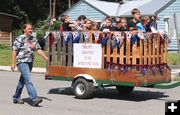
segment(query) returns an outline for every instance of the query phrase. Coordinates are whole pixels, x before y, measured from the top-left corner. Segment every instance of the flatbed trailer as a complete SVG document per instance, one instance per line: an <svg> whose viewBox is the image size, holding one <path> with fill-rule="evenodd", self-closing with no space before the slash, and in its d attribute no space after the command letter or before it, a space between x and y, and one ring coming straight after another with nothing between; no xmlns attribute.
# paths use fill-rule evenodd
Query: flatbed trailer
<svg viewBox="0 0 180 115"><path fill-rule="evenodd" d="M45 77L46 80L61 80L72 81L72 87L74 93L77 98L92 98L94 90L100 87L115 86L118 91L122 93L128 93L133 91L134 87L147 87L166 88L170 88L175 87L180 85L179 81L170 85L160 85L160 83L171 83L171 70L167 64L167 52L168 38L164 35L157 33L144 33L135 31L125 32L110 32L104 33L100 31L76 32L64 32L52 31L47 37L47 42L46 46L47 53L49 57L49 61L47 65L47 71Z"/></svg>

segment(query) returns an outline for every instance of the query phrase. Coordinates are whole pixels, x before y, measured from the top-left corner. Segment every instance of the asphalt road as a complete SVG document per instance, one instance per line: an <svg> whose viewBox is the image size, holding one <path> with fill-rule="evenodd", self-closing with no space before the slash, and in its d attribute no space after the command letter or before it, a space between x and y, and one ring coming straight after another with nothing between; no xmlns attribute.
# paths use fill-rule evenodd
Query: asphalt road
<svg viewBox="0 0 180 115"><path fill-rule="evenodd" d="M116 91L116 89L112 87L101 90L96 91L93 99L83 100L78 99L74 98L74 96L70 87L71 82L63 81L56 81L44 80L44 74L38 74L33 73L32 76L33 83L37 90L39 96L44 98L42 104L38 107L32 107L29 101L27 93L25 87L23 91L22 98L27 102L23 105L13 104L12 101L12 95L14 94L18 81L20 73L16 72L8 72L0 71L0 115L165 115L165 100L176 100L180 99L180 86L172 89L167 89L161 90L163 89L141 88L136 88L132 93L127 95L123 95Z"/></svg>

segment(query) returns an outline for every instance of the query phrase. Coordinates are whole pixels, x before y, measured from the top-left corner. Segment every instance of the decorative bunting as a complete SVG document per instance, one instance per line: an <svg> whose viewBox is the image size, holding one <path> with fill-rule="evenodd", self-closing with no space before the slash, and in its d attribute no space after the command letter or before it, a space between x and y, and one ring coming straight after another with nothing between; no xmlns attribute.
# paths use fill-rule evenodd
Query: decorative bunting
<svg viewBox="0 0 180 115"><path fill-rule="evenodd" d="M98 32L94 32L94 35L93 33L95 41L98 42L98 41L100 37L100 33Z"/></svg>
<svg viewBox="0 0 180 115"><path fill-rule="evenodd" d="M143 32L138 32L137 34L140 39L145 39L144 34Z"/></svg>
<svg viewBox="0 0 180 115"><path fill-rule="evenodd" d="M137 42L138 37L138 33L137 31L135 35L131 37L132 44L135 44L136 40Z"/></svg>
<svg viewBox="0 0 180 115"><path fill-rule="evenodd" d="M54 41L55 43L55 38L54 33L50 33L49 43L49 47L52 48Z"/></svg>
<svg viewBox="0 0 180 115"><path fill-rule="evenodd" d="M139 65L133 64L135 65L131 64L119 64L110 62L106 62L106 64L105 68L107 68L109 70L117 70L116 66L117 68L118 66L118 70L125 74L127 72L130 70L134 70L139 71L143 74L144 77L148 72L149 69L151 71L153 75L157 75L155 74L159 71L161 75L163 75L164 69L165 68L170 69L166 63L154 65Z"/></svg>
<svg viewBox="0 0 180 115"><path fill-rule="evenodd" d="M90 41L90 33L88 32L84 32L83 35L84 35L85 43L89 43Z"/></svg>
<svg viewBox="0 0 180 115"><path fill-rule="evenodd" d="M160 41L162 45L164 42L170 43L171 42L171 38L166 31L159 30L159 33L161 37L159 38L161 38Z"/></svg>
<svg viewBox="0 0 180 115"><path fill-rule="evenodd" d="M108 42L109 38L108 34L104 33L104 36L101 41L102 46L105 46Z"/></svg>
<svg viewBox="0 0 180 115"><path fill-rule="evenodd" d="M80 37L80 33L78 32L74 32L72 33L73 37L73 43L79 43Z"/></svg>
<svg viewBox="0 0 180 115"><path fill-rule="evenodd" d="M145 67L143 67L140 69L142 74L143 74L143 76L147 74L147 68Z"/></svg>
<svg viewBox="0 0 180 115"><path fill-rule="evenodd" d="M120 41L121 33L119 32L114 32L114 38L112 46L113 49L117 47L120 47Z"/></svg>
<svg viewBox="0 0 180 115"><path fill-rule="evenodd" d="M127 39L131 39L132 37L132 33L130 32L128 32L123 35L125 35Z"/></svg>
<svg viewBox="0 0 180 115"><path fill-rule="evenodd" d="M123 69L120 71L125 74L126 73L128 72L128 67L127 66L123 66Z"/></svg>
<svg viewBox="0 0 180 115"><path fill-rule="evenodd" d="M71 38L71 33L69 32L63 32L63 37L65 41L65 43L67 46L70 42Z"/></svg>
<svg viewBox="0 0 180 115"><path fill-rule="evenodd" d="M151 70L153 75L155 75L156 71L156 68L154 67L149 69Z"/></svg>
<svg viewBox="0 0 180 115"><path fill-rule="evenodd" d="M127 37L126 32L122 32L121 38L120 41L120 49L122 46L125 42Z"/></svg>

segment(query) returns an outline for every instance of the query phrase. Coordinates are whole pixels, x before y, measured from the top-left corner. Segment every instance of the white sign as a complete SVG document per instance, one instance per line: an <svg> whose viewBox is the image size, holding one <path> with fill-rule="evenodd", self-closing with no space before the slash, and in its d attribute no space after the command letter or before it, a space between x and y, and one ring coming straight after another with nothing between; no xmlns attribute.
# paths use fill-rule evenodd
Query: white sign
<svg viewBox="0 0 180 115"><path fill-rule="evenodd" d="M73 66L76 67L91 68L101 68L102 60L102 51L101 44L89 44L75 43L73 47L74 56L73 60L74 58Z"/></svg>

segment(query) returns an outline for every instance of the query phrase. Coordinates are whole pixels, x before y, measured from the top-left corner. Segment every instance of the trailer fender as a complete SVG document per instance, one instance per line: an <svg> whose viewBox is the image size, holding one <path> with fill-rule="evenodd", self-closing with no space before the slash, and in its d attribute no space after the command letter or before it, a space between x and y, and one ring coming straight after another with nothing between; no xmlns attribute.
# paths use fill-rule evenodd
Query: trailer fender
<svg viewBox="0 0 180 115"><path fill-rule="evenodd" d="M94 86L98 86L98 85L95 80L91 75L87 74L80 74L76 75L72 81L72 86L74 82L79 78L83 78L88 81L91 81L92 82Z"/></svg>

